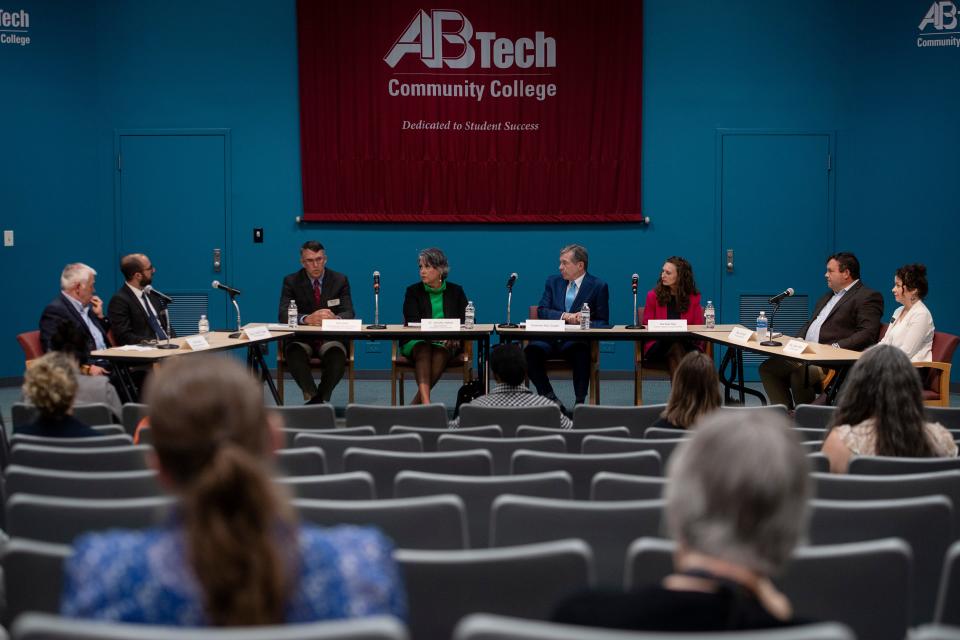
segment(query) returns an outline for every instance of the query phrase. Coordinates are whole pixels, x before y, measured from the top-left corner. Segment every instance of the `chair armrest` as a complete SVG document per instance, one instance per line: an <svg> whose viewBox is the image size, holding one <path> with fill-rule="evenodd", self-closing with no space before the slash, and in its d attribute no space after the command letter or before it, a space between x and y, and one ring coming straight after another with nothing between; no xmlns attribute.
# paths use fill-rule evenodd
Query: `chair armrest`
<svg viewBox="0 0 960 640"><path fill-rule="evenodd" d="M948 399L950 396L950 374L952 366L950 363L931 361L925 362L912 362L914 367L920 369L935 369L941 371L939 382L939 397L942 399Z"/></svg>

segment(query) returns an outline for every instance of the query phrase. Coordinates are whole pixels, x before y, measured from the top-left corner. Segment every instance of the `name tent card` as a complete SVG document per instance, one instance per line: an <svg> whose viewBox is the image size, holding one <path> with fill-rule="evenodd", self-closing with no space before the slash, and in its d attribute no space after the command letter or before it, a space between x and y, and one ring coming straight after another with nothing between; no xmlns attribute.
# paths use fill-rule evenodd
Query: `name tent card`
<svg viewBox="0 0 960 640"><path fill-rule="evenodd" d="M798 355L814 351L814 349L806 342L796 339L791 339L783 348L783 352L787 354Z"/></svg>
<svg viewBox="0 0 960 640"><path fill-rule="evenodd" d="M326 331L362 331L362 319L325 319L321 326L321 330Z"/></svg>
<svg viewBox="0 0 960 640"><path fill-rule="evenodd" d="M271 335L269 329L264 325L258 325L256 326L248 326L243 329L243 336L252 341L257 340L270 339Z"/></svg>
<svg viewBox="0 0 960 640"><path fill-rule="evenodd" d="M196 335L192 336L185 337L185 346L189 347L191 350L198 351L207 349L211 346L203 335Z"/></svg>
<svg viewBox="0 0 960 640"><path fill-rule="evenodd" d="M749 329L743 327L737 326L728 334L728 339L735 342L748 342L754 338L755 332Z"/></svg>
<svg viewBox="0 0 960 640"><path fill-rule="evenodd" d="M421 331L460 331L460 318L423 318L420 324Z"/></svg>
<svg viewBox="0 0 960 640"><path fill-rule="evenodd" d="M648 321L647 326L648 331L679 331L686 332L688 329L687 320L683 319L652 319Z"/></svg>
<svg viewBox="0 0 960 640"><path fill-rule="evenodd" d="M565 321L560 319L553 320L547 319L526 319L525 330L528 331L552 331L561 332L565 331Z"/></svg>

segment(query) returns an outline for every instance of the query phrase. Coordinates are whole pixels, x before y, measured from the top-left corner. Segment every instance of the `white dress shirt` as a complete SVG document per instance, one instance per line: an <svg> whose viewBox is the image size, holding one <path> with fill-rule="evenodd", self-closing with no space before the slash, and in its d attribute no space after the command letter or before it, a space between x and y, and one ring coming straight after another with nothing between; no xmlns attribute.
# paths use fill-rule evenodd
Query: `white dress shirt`
<svg viewBox="0 0 960 640"><path fill-rule="evenodd" d="M819 343L820 341L819 336L821 327L829 316L833 309L841 299L860 279L856 279L845 288L833 293L833 295L814 320L809 327L805 337L806 342Z"/></svg>

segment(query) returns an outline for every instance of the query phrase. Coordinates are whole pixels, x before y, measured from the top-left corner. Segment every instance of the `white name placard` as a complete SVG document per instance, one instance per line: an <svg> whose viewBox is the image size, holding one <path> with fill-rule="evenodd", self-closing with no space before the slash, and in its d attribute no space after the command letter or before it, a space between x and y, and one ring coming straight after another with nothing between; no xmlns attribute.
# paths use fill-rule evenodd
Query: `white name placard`
<svg viewBox="0 0 960 640"><path fill-rule="evenodd" d="M560 319L553 320L549 319L526 319L525 330L530 331L552 331L561 332L565 331L565 321Z"/></svg>
<svg viewBox="0 0 960 640"><path fill-rule="evenodd" d="M749 329L743 327L737 326L728 334L728 339L735 342L748 342L754 338L755 332Z"/></svg>
<svg viewBox="0 0 960 640"><path fill-rule="evenodd" d="M324 319L320 328L324 331L362 331L362 319Z"/></svg>
<svg viewBox="0 0 960 640"><path fill-rule="evenodd" d="M683 319L650 319L647 324L647 329L650 331L687 331L688 327L687 320Z"/></svg>
<svg viewBox="0 0 960 640"><path fill-rule="evenodd" d="M420 324L421 331L460 331L460 318L423 318Z"/></svg>
<svg viewBox="0 0 960 640"><path fill-rule="evenodd" d="M259 325L255 326L246 326L243 331L245 337L250 340L256 340L269 339L271 336L269 329L264 325Z"/></svg>
<svg viewBox="0 0 960 640"><path fill-rule="evenodd" d="M814 351L808 343L801 340L791 339L787 343L783 348L783 352L788 354L797 355Z"/></svg>
<svg viewBox="0 0 960 640"><path fill-rule="evenodd" d="M196 335L192 336L185 337L185 346L192 350L198 351L210 348L210 345L204 336L200 335Z"/></svg>

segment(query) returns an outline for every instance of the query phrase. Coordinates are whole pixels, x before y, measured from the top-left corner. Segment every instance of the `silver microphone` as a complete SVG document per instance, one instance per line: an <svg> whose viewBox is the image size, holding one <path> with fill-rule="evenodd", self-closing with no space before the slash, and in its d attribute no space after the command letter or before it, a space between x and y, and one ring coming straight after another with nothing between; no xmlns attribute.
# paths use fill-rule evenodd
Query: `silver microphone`
<svg viewBox="0 0 960 640"><path fill-rule="evenodd" d="M173 298L157 290L151 285L144 286L144 292L147 294L153 293L157 296L167 304L173 303Z"/></svg>
<svg viewBox="0 0 960 640"><path fill-rule="evenodd" d="M242 293L238 290L230 286L220 283L217 279L212 282L212 288L223 290L232 296L236 296Z"/></svg>

